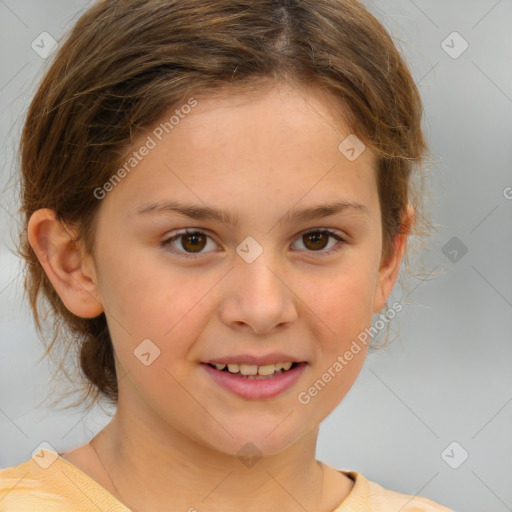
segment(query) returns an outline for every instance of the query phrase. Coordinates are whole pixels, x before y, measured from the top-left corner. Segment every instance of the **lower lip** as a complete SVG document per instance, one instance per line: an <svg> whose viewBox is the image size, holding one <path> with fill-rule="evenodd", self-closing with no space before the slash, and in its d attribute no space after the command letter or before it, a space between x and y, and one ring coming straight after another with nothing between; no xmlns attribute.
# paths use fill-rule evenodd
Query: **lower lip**
<svg viewBox="0 0 512 512"><path fill-rule="evenodd" d="M275 397L292 387L298 380L302 374L305 368L307 363L301 362L294 368L275 376L270 376L264 379L249 379L244 377L240 377L235 374L230 374L229 372L217 370L206 364L201 365L204 369L212 378L216 382L222 387L243 398L255 400Z"/></svg>

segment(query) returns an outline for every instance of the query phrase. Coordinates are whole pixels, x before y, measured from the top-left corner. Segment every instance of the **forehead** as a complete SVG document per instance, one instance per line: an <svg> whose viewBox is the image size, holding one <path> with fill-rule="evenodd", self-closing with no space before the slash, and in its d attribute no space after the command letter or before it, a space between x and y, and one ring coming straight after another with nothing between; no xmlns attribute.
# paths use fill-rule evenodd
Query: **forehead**
<svg viewBox="0 0 512 512"><path fill-rule="evenodd" d="M170 109L136 141L130 151L136 151L151 139L153 147L112 195L124 195L123 208L130 203L132 212L148 201L164 201L170 199L197 203L245 205L255 208L278 206L270 203L269 198L278 198L283 205L300 201L346 200L371 203L375 198L376 187L375 172L375 156L368 147L354 161L343 152L343 142L353 136L347 123L333 114L333 103L321 91L298 89L282 84L264 89L253 95L222 91L193 97L196 106L180 110L179 104Z"/></svg>

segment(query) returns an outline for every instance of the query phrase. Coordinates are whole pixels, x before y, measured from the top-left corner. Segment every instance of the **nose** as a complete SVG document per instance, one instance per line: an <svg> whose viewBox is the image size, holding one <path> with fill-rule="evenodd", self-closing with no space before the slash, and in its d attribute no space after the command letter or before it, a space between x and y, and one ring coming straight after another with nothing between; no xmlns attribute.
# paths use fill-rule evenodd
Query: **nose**
<svg viewBox="0 0 512 512"><path fill-rule="evenodd" d="M278 328L283 328L293 323L298 318L296 303L297 299L287 281L287 275L284 265L278 265L274 259L265 256L265 252L255 261L248 263L241 259L235 262L235 266L224 283L223 298L220 304L220 309L219 313L222 321L232 328L243 330L250 330L254 333L259 334L269 333Z"/></svg>

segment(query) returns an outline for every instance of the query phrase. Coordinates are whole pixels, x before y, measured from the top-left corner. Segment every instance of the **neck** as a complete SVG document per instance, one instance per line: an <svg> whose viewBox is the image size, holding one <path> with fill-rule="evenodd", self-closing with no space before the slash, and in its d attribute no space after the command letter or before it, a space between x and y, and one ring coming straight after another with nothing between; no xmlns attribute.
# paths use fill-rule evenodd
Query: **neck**
<svg viewBox="0 0 512 512"><path fill-rule="evenodd" d="M238 510L252 511L285 512L299 509L318 510L323 496L324 473L323 466L315 460L315 452L318 428L302 437L299 441L278 454L263 457L226 454L192 440L179 432L167 431L165 436L135 419L128 424L119 408L111 422L90 442L109 480L107 485L116 498L134 511L145 511L158 510L163 512L180 510L193 511L197 509L232 511Z"/></svg>

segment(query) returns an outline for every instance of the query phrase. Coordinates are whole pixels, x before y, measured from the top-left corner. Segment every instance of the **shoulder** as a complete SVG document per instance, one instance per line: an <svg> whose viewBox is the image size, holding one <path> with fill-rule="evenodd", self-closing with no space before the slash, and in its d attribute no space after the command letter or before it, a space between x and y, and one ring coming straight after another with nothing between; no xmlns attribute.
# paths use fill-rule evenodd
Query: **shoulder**
<svg viewBox="0 0 512 512"><path fill-rule="evenodd" d="M453 511L426 498L401 493L386 489L377 483L368 480L360 473L353 471L341 471L355 481L354 485L349 495L334 512L370 512L374 511L385 512L395 512L399 510L402 512L453 512Z"/></svg>
<svg viewBox="0 0 512 512"><path fill-rule="evenodd" d="M99 509L113 512L130 512L125 507L90 477L64 459L57 453L50 450L43 449L33 455L31 459L16 466L0 470L0 512L56 512L82 512L90 509L92 501Z"/></svg>
<svg viewBox="0 0 512 512"><path fill-rule="evenodd" d="M59 487L54 484L59 480L51 466L57 457L57 454L43 450L38 461L31 459L16 466L0 470L0 511L5 512L32 512L41 511L41 506L45 505L45 510L58 510L67 505L61 496L55 492Z"/></svg>
<svg viewBox="0 0 512 512"><path fill-rule="evenodd" d="M405 494L400 493L386 489L374 482L369 481L370 495L370 499L373 507L377 510L382 510L382 512L389 510L400 510L403 512L454 512L449 509L424 497Z"/></svg>

